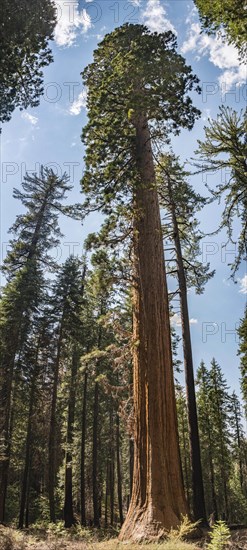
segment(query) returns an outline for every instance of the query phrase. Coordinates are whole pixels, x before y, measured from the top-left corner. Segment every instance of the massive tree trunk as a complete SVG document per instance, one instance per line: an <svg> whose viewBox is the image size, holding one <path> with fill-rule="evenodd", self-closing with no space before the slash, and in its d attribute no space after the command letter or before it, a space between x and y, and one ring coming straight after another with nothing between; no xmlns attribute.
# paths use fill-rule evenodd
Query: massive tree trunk
<svg viewBox="0 0 247 550"><path fill-rule="evenodd" d="M81 523L84 527L86 524L86 518L85 495L85 455L86 433L86 424L87 402L87 389L88 373L86 369L84 376L83 404L82 413L81 441L81 474L80 478L81 494Z"/></svg>
<svg viewBox="0 0 247 550"><path fill-rule="evenodd" d="M171 209L172 221L178 273L178 279L180 298L180 302L182 329L183 350L184 358L185 377L188 419L189 433L190 451L192 474L193 513L195 520L201 520L207 524L204 494L199 434L197 411L194 376L192 351L189 318L187 295L187 286L185 273L184 269L182 251L176 214L175 205L172 194L171 182L168 175L168 190Z"/></svg>
<svg viewBox="0 0 247 550"><path fill-rule="evenodd" d="M188 513L183 484L179 447L171 348L168 300L164 262L163 240L157 191L155 185L155 175L148 123L145 116L139 116L135 123L136 129L136 141L137 167L140 177L134 191L134 253L133 328L134 405L135 427L134 438L135 442L133 486L132 497L128 513L120 534L121 539L139 540L162 536L166 530L179 525L182 514Z"/></svg>
<svg viewBox="0 0 247 550"><path fill-rule="evenodd" d="M76 380L78 368L79 358L78 350L74 349L72 357L71 375L69 395L68 413L67 430L67 435L66 446L67 446L65 458L65 493L64 512L64 516L65 528L70 528L75 522L73 510L73 480L72 473L73 475L72 464L72 448L74 436L74 422L75 412L76 390Z"/></svg>

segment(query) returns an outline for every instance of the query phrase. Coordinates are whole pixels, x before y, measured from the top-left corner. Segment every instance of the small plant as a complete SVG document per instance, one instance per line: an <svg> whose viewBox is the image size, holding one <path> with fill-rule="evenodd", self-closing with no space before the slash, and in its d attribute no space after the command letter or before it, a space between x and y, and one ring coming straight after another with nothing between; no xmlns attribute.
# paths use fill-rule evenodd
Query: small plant
<svg viewBox="0 0 247 550"><path fill-rule="evenodd" d="M227 547L229 539L230 539L230 530L223 520L218 520L214 525L210 534L211 541L210 542L207 546L207 550L223 550Z"/></svg>
<svg viewBox="0 0 247 550"><path fill-rule="evenodd" d="M189 519L187 515L186 516L182 516L182 520L181 523L177 529L171 529L167 536L168 540L174 542L183 540L191 534L197 528L200 521L199 521L192 523Z"/></svg>

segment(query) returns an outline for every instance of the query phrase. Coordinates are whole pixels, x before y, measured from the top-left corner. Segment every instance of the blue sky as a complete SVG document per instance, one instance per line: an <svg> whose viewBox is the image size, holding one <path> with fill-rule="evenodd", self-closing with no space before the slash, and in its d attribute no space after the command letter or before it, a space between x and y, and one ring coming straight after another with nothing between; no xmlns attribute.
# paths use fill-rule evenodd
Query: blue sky
<svg viewBox="0 0 247 550"><path fill-rule="evenodd" d="M184 0L152 0L112 1L104 0L81 2L74 0L57 0L58 21L52 46L54 61L45 71L45 93L38 108L28 110L24 112L15 111L11 121L4 125L1 140L2 181L1 186L1 259L5 255L8 239L8 229L21 207L12 197L13 188L19 186L26 171L39 171L41 164L50 166L59 173L68 172L74 187L69 197L69 203L82 201L79 184L83 170L83 148L80 138L82 128L86 121L85 92L82 86L80 73L92 59L93 51L106 32L128 21L145 23L152 31L162 32L169 29L177 34L178 48L201 80L202 94L193 98L202 115L191 132L183 131L180 136L173 139L174 152L184 161L192 157L198 140L203 138L203 128L209 117L215 118L220 104L230 105L239 112L246 104L246 68L238 64L237 51L219 37L210 37L201 32L197 12L192 1ZM230 385L239 392L239 374L238 367L236 326L244 311L247 288L247 277L244 264L240 268L236 285L229 278L230 272L227 263L233 261L235 253L233 245L223 248L227 238L222 231L221 235L205 237L202 244L202 261L210 261L212 269L216 269L216 275L207 285L204 295L198 297L190 291L189 304L195 367L202 358L208 363L214 355L223 368ZM80 254L84 237L99 227L100 219L92 215L82 227L79 222L62 218L61 227L64 234L60 248L55 253L61 262L72 252ZM214 204L205 209L199 216L203 230L211 232L217 228L222 206ZM190 180L199 192L206 195L206 179L213 187L228 174L213 174L209 176L196 175ZM172 321L180 333L180 319L178 313ZM236 236L239 227L236 221Z"/></svg>

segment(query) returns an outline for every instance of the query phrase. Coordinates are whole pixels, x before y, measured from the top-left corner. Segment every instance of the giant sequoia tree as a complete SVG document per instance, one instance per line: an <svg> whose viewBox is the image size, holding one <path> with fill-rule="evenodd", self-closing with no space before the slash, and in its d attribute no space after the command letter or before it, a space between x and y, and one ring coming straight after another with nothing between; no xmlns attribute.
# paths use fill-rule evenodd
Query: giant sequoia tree
<svg viewBox="0 0 247 550"><path fill-rule="evenodd" d="M86 165L82 185L86 196L85 211L99 209L109 216L115 215L114 222L120 228L119 239L124 238L124 222L130 225L132 244L133 292L133 341L135 440L134 472L132 497L127 517L121 532L121 538L139 539L162 534L164 530L179 524L181 515L187 513L187 508L182 481L179 452L171 351L167 289L164 267L163 241L152 148L152 139L167 139L169 132L178 133L181 126L190 129L199 113L193 106L187 93L197 85L197 80L181 56L176 53L176 39L172 33L151 34L145 26L126 24L105 37L94 53L94 61L83 72L84 82L88 89L88 109L89 121L83 132L83 139L86 146Z"/></svg>

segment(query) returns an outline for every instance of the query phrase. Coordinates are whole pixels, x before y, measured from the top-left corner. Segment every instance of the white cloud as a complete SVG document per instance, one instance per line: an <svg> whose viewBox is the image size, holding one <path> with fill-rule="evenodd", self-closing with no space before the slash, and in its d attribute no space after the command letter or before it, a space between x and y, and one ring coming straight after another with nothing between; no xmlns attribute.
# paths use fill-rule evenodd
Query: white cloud
<svg viewBox="0 0 247 550"><path fill-rule="evenodd" d="M171 317L171 323L172 325L177 327L181 327L182 323L181 319L181 315L176 313ZM189 321L190 325L198 324L198 320L194 318L191 318Z"/></svg>
<svg viewBox="0 0 247 550"><path fill-rule="evenodd" d="M181 316L179 314L175 313L171 318L171 323L173 326L177 326L180 327L181 325Z"/></svg>
<svg viewBox="0 0 247 550"><path fill-rule="evenodd" d="M247 273L242 279L238 279L239 283L240 283L240 287L239 292L243 294L247 294Z"/></svg>
<svg viewBox="0 0 247 550"><path fill-rule="evenodd" d="M87 94L87 92L85 88L79 95L75 101L74 101L70 107L69 111L71 115L79 115L82 109L82 108L86 108Z"/></svg>
<svg viewBox="0 0 247 550"><path fill-rule="evenodd" d="M78 0L71 2L64 2L64 0L56 0L57 16L58 21L55 30L54 36L56 43L60 46L71 46L74 42L78 33L78 32L85 33L92 27L91 19L85 8L79 11L79 4Z"/></svg>
<svg viewBox="0 0 247 550"><path fill-rule="evenodd" d="M218 80L221 86L226 90L230 89L233 84L240 85L245 84L247 74L245 65L240 65L238 57L238 50L231 44L227 43L226 39L219 33L214 36L210 36L202 32L199 22L193 20L196 16L195 11L189 19L188 17L189 29L187 34L187 38L182 45L181 52L184 54L188 52L196 52L196 59L199 60L201 56L208 56L210 62L215 66L223 71Z"/></svg>
<svg viewBox="0 0 247 550"><path fill-rule="evenodd" d="M26 112L23 112L21 116L22 118L26 120L33 125L36 125L38 121L38 117L36 117Z"/></svg>
<svg viewBox="0 0 247 550"><path fill-rule="evenodd" d="M198 324L198 320L197 319L191 318L189 321L190 325L197 324Z"/></svg>
<svg viewBox="0 0 247 550"><path fill-rule="evenodd" d="M193 23L191 24L190 25L190 31L189 31L187 40L183 43L181 48L181 52L185 54L189 51L193 51L196 49L200 36L200 24L198 23ZM187 18L187 22L189 23L189 21Z"/></svg>
<svg viewBox="0 0 247 550"><path fill-rule="evenodd" d="M145 9L141 15L143 23L153 32L163 33L169 30L177 34L175 29L171 22L167 19L166 15L166 11L164 7L159 0L148 0Z"/></svg>

